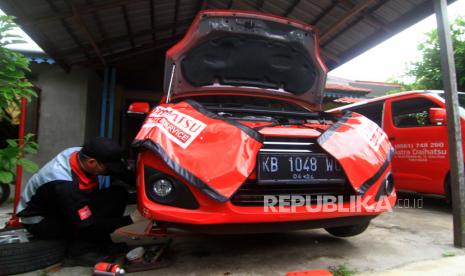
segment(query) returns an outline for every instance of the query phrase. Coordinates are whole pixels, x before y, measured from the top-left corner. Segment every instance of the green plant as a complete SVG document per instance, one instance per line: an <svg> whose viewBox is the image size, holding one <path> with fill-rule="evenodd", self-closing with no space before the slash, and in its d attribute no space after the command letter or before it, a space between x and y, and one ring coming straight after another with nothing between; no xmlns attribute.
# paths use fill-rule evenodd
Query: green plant
<svg viewBox="0 0 465 276"><path fill-rule="evenodd" d="M421 54L421 60L411 63L407 70L407 75L415 78L415 83L411 85L418 89L443 89L441 64L440 59L440 50L437 30L433 30L425 34L425 40L417 46ZM454 55L456 70L457 83L459 91L464 91L465 87L465 17L458 17L451 25L451 34L453 45Z"/></svg>
<svg viewBox="0 0 465 276"><path fill-rule="evenodd" d="M0 150L0 182L5 183L11 183L14 177L16 165L20 165L27 171L32 173L37 171L38 167L35 163L27 159L22 158L22 154L33 154L37 153L38 148L38 144L32 141L34 134L27 134L24 138L22 146L20 143L19 139L8 139L7 142L8 146Z"/></svg>
<svg viewBox="0 0 465 276"><path fill-rule="evenodd" d="M334 276L351 276L355 274L355 271L350 270L345 263L340 265L336 266L330 266L329 269Z"/></svg>
<svg viewBox="0 0 465 276"><path fill-rule="evenodd" d="M9 16L0 16L0 121L5 119L11 121L11 110L19 107L21 98L26 98L29 102L32 98L37 96L36 92L32 89L33 85L26 79L25 74L30 71L28 59L21 54L5 47L12 44L24 43L20 36L10 33L16 26L13 21L13 17Z"/></svg>
<svg viewBox="0 0 465 276"><path fill-rule="evenodd" d="M16 26L11 16L0 16L0 121L5 120L12 124L14 123L20 108L21 99L26 98L29 102L32 97L38 96L33 89L33 85L26 78L26 72L30 72L28 59L21 54L5 47L11 44L23 43L20 36L10 33ZM26 171L33 172L37 170L37 165L28 159L23 158L25 154L33 154L37 152L38 144L32 141L34 134L27 134L22 142L17 139L6 139L7 146L0 150L0 182L5 183L9 183L14 179L15 167L17 164L22 165Z"/></svg>

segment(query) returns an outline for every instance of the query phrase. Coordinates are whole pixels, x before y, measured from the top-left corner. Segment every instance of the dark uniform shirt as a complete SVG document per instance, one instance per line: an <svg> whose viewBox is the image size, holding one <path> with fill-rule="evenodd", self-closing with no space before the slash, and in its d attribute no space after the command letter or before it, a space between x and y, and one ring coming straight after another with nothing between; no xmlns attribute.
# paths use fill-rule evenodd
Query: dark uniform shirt
<svg viewBox="0 0 465 276"><path fill-rule="evenodd" d="M77 230L86 229L101 233L110 233L117 228L130 224L132 220L127 216L122 216L127 200L127 192L123 189L114 189L122 187L115 187L99 190L98 177L86 174L80 167L78 159L78 152L80 148L72 148L63 151L42 168L28 182L22 193L20 203L18 207L18 214L23 224L36 225L52 220L61 222L69 228Z"/></svg>

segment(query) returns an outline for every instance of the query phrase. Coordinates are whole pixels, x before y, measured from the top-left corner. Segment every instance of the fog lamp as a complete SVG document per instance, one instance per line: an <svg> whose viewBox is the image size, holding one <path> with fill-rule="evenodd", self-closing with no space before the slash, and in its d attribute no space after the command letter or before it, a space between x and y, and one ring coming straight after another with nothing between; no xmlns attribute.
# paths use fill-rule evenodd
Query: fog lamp
<svg viewBox="0 0 465 276"><path fill-rule="evenodd" d="M170 180L161 178L155 181L155 182L153 185L153 192L157 195L161 197L165 197L169 195L170 195L173 190L173 184Z"/></svg>
<svg viewBox="0 0 465 276"><path fill-rule="evenodd" d="M384 187L386 195L390 195L393 191L394 187L394 182L392 174L389 174L386 178L385 180Z"/></svg>

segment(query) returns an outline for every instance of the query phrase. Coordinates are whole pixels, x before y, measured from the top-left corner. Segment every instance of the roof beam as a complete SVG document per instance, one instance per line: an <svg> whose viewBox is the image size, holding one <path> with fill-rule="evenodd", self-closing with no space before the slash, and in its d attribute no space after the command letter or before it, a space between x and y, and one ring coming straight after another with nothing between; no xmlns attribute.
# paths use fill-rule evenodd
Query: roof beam
<svg viewBox="0 0 465 276"><path fill-rule="evenodd" d="M209 1L207 0L197 0L197 5L195 14L196 14L200 11L208 8L209 6Z"/></svg>
<svg viewBox="0 0 465 276"><path fill-rule="evenodd" d="M173 19L172 36L173 37L175 36L177 29L177 24L179 13L179 0L175 0L174 12Z"/></svg>
<svg viewBox="0 0 465 276"><path fill-rule="evenodd" d="M416 8L394 20L390 25L391 32L387 34L382 32L376 32L369 36L364 39L347 50L340 56L341 60L341 64L359 55L368 49L373 47L397 33L425 18L433 12L434 12L433 1L426 1L416 7ZM449 3L453 1L448 1Z"/></svg>
<svg viewBox="0 0 465 276"><path fill-rule="evenodd" d="M125 24L130 42L132 48L136 47L135 46L135 44L132 30L128 14L127 10L126 5L122 5L121 7L124 19Z"/></svg>
<svg viewBox="0 0 465 276"><path fill-rule="evenodd" d="M348 24L340 30L330 38L323 43L321 44L323 48L324 47L329 44L343 34L348 30L366 18L363 15L371 13L375 11L387 2L381 1L377 3L377 4L363 12L357 19ZM387 31L384 30L384 28L380 28L380 33L387 33L387 34L391 33L391 30Z"/></svg>
<svg viewBox="0 0 465 276"><path fill-rule="evenodd" d="M149 4L150 8L149 9L150 16L151 32L152 36L152 40L154 43L156 39L155 22L155 7L154 9L155 4L154 1L156 0L149 0Z"/></svg>
<svg viewBox="0 0 465 276"><path fill-rule="evenodd" d="M107 64L103 56L101 51L87 26L85 25L84 21L73 5L72 3L68 2L70 0L65 0L66 3L71 6L72 9L74 14L74 18L80 27L81 29L87 37L94 50L101 62L106 68ZM88 59L90 59L89 56Z"/></svg>
<svg viewBox="0 0 465 276"><path fill-rule="evenodd" d="M132 50L123 52L121 53L117 56L110 57L110 61L113 62L120 61L140 54L159 50L167 48L174 44L177 40L181 38L183 36L178 36L171 39L162 40L155 43L151 43L143 45Z"/></svg>
<svg viewBox="0 0 465 276"><path fill-rule="evenodd" d="M282 16L287 17L295 8L301 1L302 0L294 0L294 1L288 8Z"/></svg>
<svg viewBox="0 0 465 276"><path fill-rule="evenodd" d="M93 11L91 13L96 25L100 35L101 35L102 39L110 53L112 53L112 47L110 43L108 43L108 36L104 29L101 21L99 16L98 15L98 11ZM87 2L90 6L92 4L91 0L86 0L86 4Z"/></svg>
<svg viewBox="0 0 465 276"><path fill-rule="evenodd" d="M69 35L74 42L81 50L87 58L90 58L90 56L86 49L83 46L80 40L79 40L74 32L66 22L65 19L60 19L60 23L65 30L68 35ZM54 13L59 13L59 11L54 2L50 0L46 0L46 1L50 8Z"/></svg>
<svg viewBox="0 0 465 276"><path fill-rule="evenodd" d="M18 17L18 22L21 22L21 25L27 26L30 25L39 25L55 21L74 17L74 12L70 9L71 10L61 11L61 10L57 13L48 14L40 16L41 17L32 18L25 16ZM112 1L100 2L89 5L79 6L75 6L75 9L82 15L91 14L89 13L94 12L109 9L116 8L122 5L139 2L145 2L148 0L114 0Z"/></svg>
<svg viewBox="0 0 465 276"><path fill-rule="evenodd" d="M310 25L315 26L323 19L328 15L329 15L334 8L338 5L338 1L336 0L332 0L331 4L322 11L310 24Z"/></svg>
<svg viewBox="0 0 465 276"><path fill-rule="evenodd" d="M263 7L265 0L258 0L258 1L255 8L257 11L261 11L261 10Z"/></svg>
<svg viewBox="0 0 465 276"><path fill-rule="evenodd" d="M386 32L390 32L390 30L386 25L384 22L382 22L371 14L371 11L370 14L364 14L361 16L365 17L365 18L369 24L376 28L384 30ZM342 6L348 9L352 9L355 5L349 0L340 0L341 6Z"/></svg>
<svg viewBox="0 0 465 276"><path fill-rule="evenodd" d="M329 51L330 50L325 49L321 49L321 53L325 58L325 60L329 60L328 59L333 61L339 64L340 62L340 58L338 57L334 54Z"/></svg>
<svg viewBox="0 0 465 276"><path fill-rule="evenodd" d="M233 5L233 0L229 0L227 7L227 9L231 9Z"/></svg>
<svg viewBox="0 0 465 276"><path fill-rule="evenodd" d="M135 48L112 54L113 55L107 55L106 58L109 63L113 63L119 61L144 53L155 51L166 48L177 42L175 41L179 39L183 36L175 36L177 37L159 40L154 43L149 43L139 46ZM101 64L95 58L93 59L75 63L72 65L83 65L100 66Z"/></svg>
<svg viewBox="0 0 465 276"><path fill-rule="evenodd" d="M135 32L133 34L134 39L152 34L154 30L150 29L146 29L141 31ZM112 37L108 38L108 42L112 44L123 40L128 40L130 36L126 35L122 35L120 36ZM76 52L80 52L80 48L72 48L65 51L63 51L60 56L65 57L71 54L75 54ZM183 27L189 26L191 24L192 20L193 19L189 19L187 20L182 20L178 22L178 28ZM173 26L171 25L173 24L164 24L166 25L161 25L156 27L155 32L160 31L162 31L168 29ZM100 48L105 50L105 45L104 41L100 40L95 42ZM86 47L92 47L92 45L83 45Z"/></svg>
<svg viewBox="0 0 465 276"><path fill-rule="evenodd" d="M333 25L326 30L320 37L321 41L327 39L338 30L348 22L358 15L370 5L379 0L365 0L360 2L353 8L344 16Z"/></svg>
<svg viewBox="0 0 465 276"><path fill-rule="evenodd" d="M60 57L60 51L56 47L42 31L36 26L23 26L18 22L17 22L25 32L27 32L30 37L39 44L44 51L49 55L54 58L58 65L62 67L64 71L69 72L71 67L65 61L65 60ZM27 17L27 15L23 9L18 5L16 4L14 0L10 0L7 2L11 9L6 8L2 6L2 7L7 14L11 14L17 17Z"/></svg>

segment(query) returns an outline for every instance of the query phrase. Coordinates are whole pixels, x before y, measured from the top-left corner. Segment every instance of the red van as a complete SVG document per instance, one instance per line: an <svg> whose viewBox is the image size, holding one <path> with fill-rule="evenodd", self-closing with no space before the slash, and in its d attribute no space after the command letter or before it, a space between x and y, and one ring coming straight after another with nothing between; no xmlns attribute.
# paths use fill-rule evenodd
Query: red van
<svg viewBox="0 0 465 276"><path fill-rule="evenodd" d="M390 209L397 200L390 173L393 149L381 128L360 114L350 113L333 115L320 111L327 71L319 54L317 31L306 24L290 19L253 12L216 10L200 12L183 38L166 53L164 98L147 116L133 144L139 151L137 163L138 189L138 207L142 214L164 228L172 227L207 233L274 232L306 228L324 228L334 236L354 236L364 231L372 218Z"/></svg>
<svg viewBox="0 0 465 276"><path fill-rule="evenodd" d="M381 97L327 111L348 110L362 114L381 126L388 136L395 149L393 161L393 173L396 189L401 190L412 191L420 193L442 195L450 201L450 191L449 176L450 166L448 152L448 141L444 93L440 91L426 91L405 92ZM465 93L459 92L459 98L462 130L465 126L464 118L465 114Z"/></svg>

